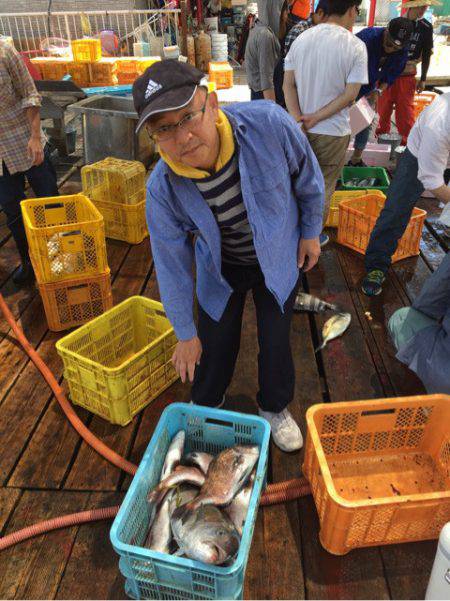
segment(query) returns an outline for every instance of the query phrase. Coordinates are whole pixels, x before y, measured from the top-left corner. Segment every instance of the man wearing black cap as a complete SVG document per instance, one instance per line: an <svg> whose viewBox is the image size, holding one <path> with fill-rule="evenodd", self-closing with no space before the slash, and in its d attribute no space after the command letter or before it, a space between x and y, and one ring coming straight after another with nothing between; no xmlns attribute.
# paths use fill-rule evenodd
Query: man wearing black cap
<svg viewBox="0 0 450 601"><path fill-rule="evenodd" d="M294 369L289 340L292 311L299 283L299 268L306 271L314 266L320 254L318 237L321 230L324 189L320 169L303 133L285 111L272 102L234 104L221 111L215 93L208 94L204 73L186 64L167 60L154 64L134 83L133 96L139 119L137 130L144 126L158 146L161 157L148 182L147 218L153 255L163 304L179 341L173 356L174 364L183 381L192 380L192 401L200 405L221 406L232 377L240 343L241 325L246 293L252 291L257 313L259 353L259 391L257 397L260 412L271 424L275 443L286 452L298 449L303 445L301 432L287 409L294 392ZM196 262L196 292L198 300L198 326L194 323L193 310L194 279L192 265Z"/></svg>
<svg viewBox="0 0 450 601"><path fill-rule="evenodd" d="M390 20L387 28L381 27L369 27L364 29L356 34L366 45L368 57L368 67L369 83L361 87L357 100L365 96L371 105L376 108L378 97L402 74L408 59L408 45L413 29L413 23L408 19L401 17ZM370 135L371 125L357 134L354 143L354 152L348 164L355 166L365 166L362 160L362 154L367 144Z"/></svg>

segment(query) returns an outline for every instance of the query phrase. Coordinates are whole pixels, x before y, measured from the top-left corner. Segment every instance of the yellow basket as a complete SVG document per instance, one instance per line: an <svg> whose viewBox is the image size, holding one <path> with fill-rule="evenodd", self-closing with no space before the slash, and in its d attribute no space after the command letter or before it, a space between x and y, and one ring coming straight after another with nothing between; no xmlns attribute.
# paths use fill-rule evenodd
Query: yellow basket
<svg viewBox="0 0 450 601"><path fill-rule="evenodd" d="M131 205L138 204L145 200L146 195L145 186L145 181L146 173L144 165L138 161L133 161L118 159L113 157L109 157L92 164L84 166L81 171L83 193L96 203L98 201Z"/></svg>
<svg viewBox="0 0 450 601"><path fill-rule="evenodd" d="M108 268L106 250L103 218L92 202L82 194L25 200L20 203L32 262L39 284L79 278L104 273Z"/></svg>
<svg viewBox="0 0 450 601"><path fill-rule="evenodd" d="M146 71L146 69L150 67L155 63L161 60L161 58L159 57L138 57L137 60L137 70L140 76L142 74Z"/></svg>
<svg viewBox="0 0 450 601"><path fill-rule="evenodd" d="M339 205L343 200L363 196L369 194L381 196L383 199L387 199L383 192L374 189L370 190L360 189L362 190L346 190L334 192L331 198L330 209L327 221L324 227L333 227L337 228L339 223Z"/></svg>
<svg viewBox="0 0 450 601"><path fill-rule="evenodd" d="M45 57L37 57L31 59L32 64L39 70L41 75L44 80L60 80L69 73L69 66L71 61L63 58Z"/></svg>
<svg viewBox="0 0 450 601"><path fill-rule="evenodd" d="M339 556L355 548L438 538L441 528L450 520L450 395L424 395L422 396L321 404L310 407L306 414L308 430L303 471L310 483L320 522L320 540L325 549Z"/></svg>
<svg viewBox="0 0 450 601"><path fill-rule="evenodd" d="M39 290L43 303L49 329L53 331L60 331L81 325L102 314L113 306L109 268L106 273L86 278L39 285Z"/></svg>
<svg viewBox="0 0 450 601"><path fill-rule="evenodd" d="M68 72L71 77L72 81L78 86L82 88L89 87L90 83L90 74L89 69L90 65L86 63L81 63L72 61L68 63Z"/></svg>
<svg viewBox="0 0 450 601"><path fill-rule="evenodd" d="M171 361L175 345L177 341L172 327L166 317L161 303L143 297L135 296L126 300L99 317L59 340L55 346L64 363L64 376L68 383L72 402L83 407L113 423L125 426L140 411L178 378Z"/></svg>
<svg viewBox="0 0 450 601"><path fill-rule="evenodd" d="M72 52L74 61L81 63L89 63L94 62L100 59L102 55L101 52L101 39L86 38L73 40L71 42Z"/></svg>
<svg viewBox="0 0 450 601"><path fill-rule="evenodd" d="M147 227L145 207L147 202L145 200L136 205L129 205L106 202L95 201L96 206L104 219L106 237L112 239L119 240L133 244L139 244L149 235Z"/></svg>
<svg viewBox="0 0 450 601"><path fill-rule="evenodd" d="M88 64L90 85L93 86L110 86L117 85L118 81L116 72L117 70L117 58L106 57L98 60L89 65Z"/></svg>

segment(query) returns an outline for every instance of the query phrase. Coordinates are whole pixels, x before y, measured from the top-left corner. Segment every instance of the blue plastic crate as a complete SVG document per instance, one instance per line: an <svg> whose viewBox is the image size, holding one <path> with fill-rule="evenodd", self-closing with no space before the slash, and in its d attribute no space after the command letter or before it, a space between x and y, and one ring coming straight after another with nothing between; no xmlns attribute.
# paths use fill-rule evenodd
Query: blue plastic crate
<svg viewBox="0 0 450 601"><path fill-rule="evenodd" d="M148 599L234 599L241 598L245 574L260 497L266 481L270 428L268 422L260 417L188 404L177 403L165 408L134 478L111 528L110 536L113 547L120 556L120 570L127 579L127 594L133 598ZM225 567L210 565L184 558L159 553L141 547L147 535L149 519L146 497L149 491L158 483L165 456L172 439L181 428L186 432L185 452L203 451L215 454L234 444L259 444L260 451L255 482L238 554L232 565Z"/></svg>

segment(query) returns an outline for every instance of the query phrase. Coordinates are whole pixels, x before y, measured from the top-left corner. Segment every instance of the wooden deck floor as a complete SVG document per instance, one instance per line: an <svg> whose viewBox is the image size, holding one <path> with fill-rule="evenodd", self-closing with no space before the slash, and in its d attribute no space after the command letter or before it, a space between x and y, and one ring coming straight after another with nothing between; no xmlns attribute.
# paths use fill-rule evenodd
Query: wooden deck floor
<svg viewBox="0 0 450 601"><path fill-rule="evenodd" d="M314 352L323 318L302 314L294 316L292 339L297 379L293 412L305 431L304 410L313 403L423 393L422 386L412 373L396 361L386 330L387 320L396 309L410 303L431 271L438 265L448 247L448 240L436 225L437 201L424 199L423 205L430 211L420 257L399 262L391 270L382 297L371 300L361 294L358 283L363 273L362 257L333 243L325 248L318 267L306 278L305 286L312 293L345 306L354 318L348 332L317 356ZM120 503L130 479L94 453L72 430L39 374L15 342L1 318L0 323L0 530L1 536L49 517ZM318 520L311 496L298 501L260 509L245 584L245 599L423 599L434 555L435 542L388 546L354 551L343 557L333 557L323 550L318 539ZM106 521L58 531L18 545L0 554L0 598L27 598L71 599L123 598L125 594L116 556L109 542L110 522ZM4 225L0 226L0 289L33 345L60 380L63 368L54 346L60 335L48 331L39 295L34 287L18 290L10 278L18 263L14 245ZM77 407L78 415L104 442L134 462L139 462L163 408L170 402L189 399L189 389L177 382L125 428L115 427ZM115 304L136 293L159 298L148 241L134 247L109 240L108 249ZM248 301L244 320L241 353L226 407L256 412L255 397L257 386L257 351L255 318L252 303ZM301 475L302 453L287 455L272 447L269 480L278 481ZM78 187L68 183L66 193ZM364 312L370 311L373 319L369 322Z"/></svg>

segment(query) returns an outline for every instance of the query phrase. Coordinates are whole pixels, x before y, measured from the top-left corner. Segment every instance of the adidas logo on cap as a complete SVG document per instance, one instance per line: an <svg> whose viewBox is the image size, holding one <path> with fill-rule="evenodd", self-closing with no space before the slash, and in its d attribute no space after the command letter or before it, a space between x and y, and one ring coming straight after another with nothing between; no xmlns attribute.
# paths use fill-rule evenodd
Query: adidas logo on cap
<svg viewBox="0 0 450 601"><path fill-rule="evenodd" d="M162 88L162 85L150 79L147 86L144 96L147 101L150 96L151 96Z"/></svg>

